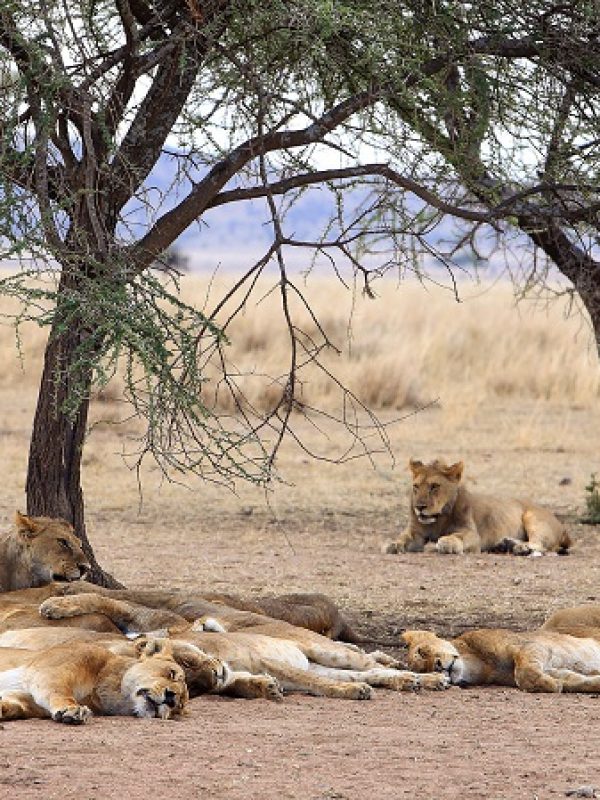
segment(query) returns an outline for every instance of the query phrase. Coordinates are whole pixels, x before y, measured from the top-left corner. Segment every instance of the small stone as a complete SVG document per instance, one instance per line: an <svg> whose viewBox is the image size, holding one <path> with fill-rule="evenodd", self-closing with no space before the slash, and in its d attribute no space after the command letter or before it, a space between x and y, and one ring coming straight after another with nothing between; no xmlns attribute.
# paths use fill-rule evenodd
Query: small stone
<svg viewBox="0 0 600 800"><path fill-rule="evenodd" d="M558 483L558 485L563 486L567 486L572 484L572 480L569 476L564 476Z"/></svg>
<svg viewBox="0 0 600 800"><path fill-rule="evenodd" d="M591 785L583 785L576 788L570 789L565 792L565 795L569 797L592 798L597 798L596 788Z"/></svg>

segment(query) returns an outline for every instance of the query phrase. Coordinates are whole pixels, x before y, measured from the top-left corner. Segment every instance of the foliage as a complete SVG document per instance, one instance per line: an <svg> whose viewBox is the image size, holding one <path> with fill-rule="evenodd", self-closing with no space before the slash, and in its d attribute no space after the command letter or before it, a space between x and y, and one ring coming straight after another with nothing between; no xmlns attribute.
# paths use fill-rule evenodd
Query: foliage
<svg viewBox="0 0 600 800"><path fill-rule="evenodd" d="M598 481L595 472L590 475L590 482L585 488L586 496L585 494L586 514L581 520L587 524L591 524L595 525L600 524L600 481Z"/></svg>

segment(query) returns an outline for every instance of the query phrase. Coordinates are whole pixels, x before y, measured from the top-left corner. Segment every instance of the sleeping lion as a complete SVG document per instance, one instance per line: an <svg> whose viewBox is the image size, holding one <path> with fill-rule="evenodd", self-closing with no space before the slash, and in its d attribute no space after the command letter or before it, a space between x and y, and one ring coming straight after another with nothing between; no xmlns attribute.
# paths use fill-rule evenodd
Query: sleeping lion
<svg viewBox="0 0 600 800"><path fill-rule="evenodd" d="M409 524L398 540L384 544L384 553L421 552L427 542L436 543L437 552L446 554L478 553L482 551L510 552L516 555L541 555L546 552L566 553L572 543L562 523L549 511L528 501L470 492L462 484L463 462L447 465L438 459L427 465L411 459L409 466L413 476Z"/></svg>
<svg viewBox="0 0 600 800"><path fill-rule="evenodd" d="M0 720L39 718L51 718L55 721L70 724L84 724L93 714L169 718L180 713L189 699L183 670L173 659L170 641L156 639L151 641L142 641L139 652L132 656L117 655L98 645L78 642L70 642L36 652L23 649L0 648Z"/></svg>
<svg viewBox="0 0 600 800"><path fill-rule="evenodd" d="M319 696L363 700L372 697L372 686L401 691L423 689L442 690L449 686L448 678L442 674L420 675L400 669L396 660L382 652L367 653L356 646L335 641L309 630L282 621L216 605L193 624L177 613L163 609L156 609L104 595L87 592L83 594L49 598L40 605L40 615L55 620L91 613L105 615L126 634L160 632L170 634L173 648L194 648L200 653L225 665L226 681L214 690L244 697L264 697L281 700L281 691L299 691ZM61 641L90 640L90 631L62 628L33 628L0 634L0 655L2 646L34 648L43 648ZM97 641L112 649L131 645L122 637L99 633Z"/></svg>
<svg viewBox="0 0 600 800"><path fill-rule="evenodd" d="M600 691L600 642L595 638L574 635L543 629L531 632L517 632L500 629L482 629L467 632L452 640L446 640L429 631L407 631L401 636L408 645L408 666L416 671L435 671L447 676L452 684L463 686L474 685L493 685L514 686L524 691L553 693L562 692L595 693Z"/></svg>

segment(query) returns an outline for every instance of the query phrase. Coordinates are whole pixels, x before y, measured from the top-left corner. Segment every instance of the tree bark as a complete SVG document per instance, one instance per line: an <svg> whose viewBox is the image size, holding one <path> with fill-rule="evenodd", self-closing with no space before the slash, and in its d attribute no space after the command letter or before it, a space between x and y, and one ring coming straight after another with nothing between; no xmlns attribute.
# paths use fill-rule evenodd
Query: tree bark
<svg viewBox="0 0 600 800"><path fill-rule="evenodd" d="M519 222L521 229L525 231L536 246L543 250L555 264L559 270L573 285L580 297L589 315L594 333L597 353L600 359L600 262L596 260L582 248L577 246L557 224L551 224L546 227L532 226L530 222L521 218Z"/></svg>
<svg viewBox="0 0 600 800"><path fill-rule="evenodd" d="M110 588L120 588L122 584L101 568L96 559L87 535L84 516L84 501L81 486L81 462L86 432L92 374L89 368L82 369L76 377L77 391L81 399L76 415L71 416L65 412L64 405L74 384L72 370L77 358L77 348L85 332L81 324L65 330L57 330L56 322L51 331L46 348L42 375L30 446L26 490L28 514L64 518L72 524L92 567L88 580Z"/></svg>

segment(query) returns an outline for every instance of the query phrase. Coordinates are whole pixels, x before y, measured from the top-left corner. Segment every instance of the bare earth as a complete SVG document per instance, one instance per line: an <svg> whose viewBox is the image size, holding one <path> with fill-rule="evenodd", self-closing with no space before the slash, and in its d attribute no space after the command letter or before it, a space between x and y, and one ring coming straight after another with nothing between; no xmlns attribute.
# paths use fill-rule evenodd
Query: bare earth
<svg viewBox="0 0 600 800"><path fill-rule="evenodd" d="M386 642L395 653L400 630L425 625L447 634L482 625L534 626L552 609L589 600L600 602L600 529L575 522L583 510L584 487L593 471L599 472L600 412L584 408L513 401L501 405L432 410L416 415L389 429L398 467L378 458L376 471L363 460L336 467L308 460L305 454L288 445L280 466L290 485L278 487L267 505L263 494L245 488L238 497L211 486L160 486L156 472L146 474L144 502L140 512L135 480L117 454L127 442L121 429L100 426L92 435L86 455L85 482L90 534L102 564L127 584L214 588L250 594L301 590L326 592L338 601L363 635ZM395 694L380 690L373 701L360 703L291 696L282 704L208 697L193 700L187 717L179 722L95 719L85 728L71 729L45 721L5 723L0 731L0 798L147 798L149 793L181 798L366 800L372 798L554 798L585 784L600 787L600 753L597 744L600 697L531 695L501 688L454 690L443 693ZM506 556L439 557L435 554L381 556L380 542L396 533L405 517L406 460L410 457L465 459L468 475L481 490L534 497L566 517L576 542L571 556L518 559ZM22 490L32 400L6 388L0 398L5 414L0 429L5 474L0 509L5 525L23 501ZM324 441L321 446L327 456L333 444Z"/></svg>

